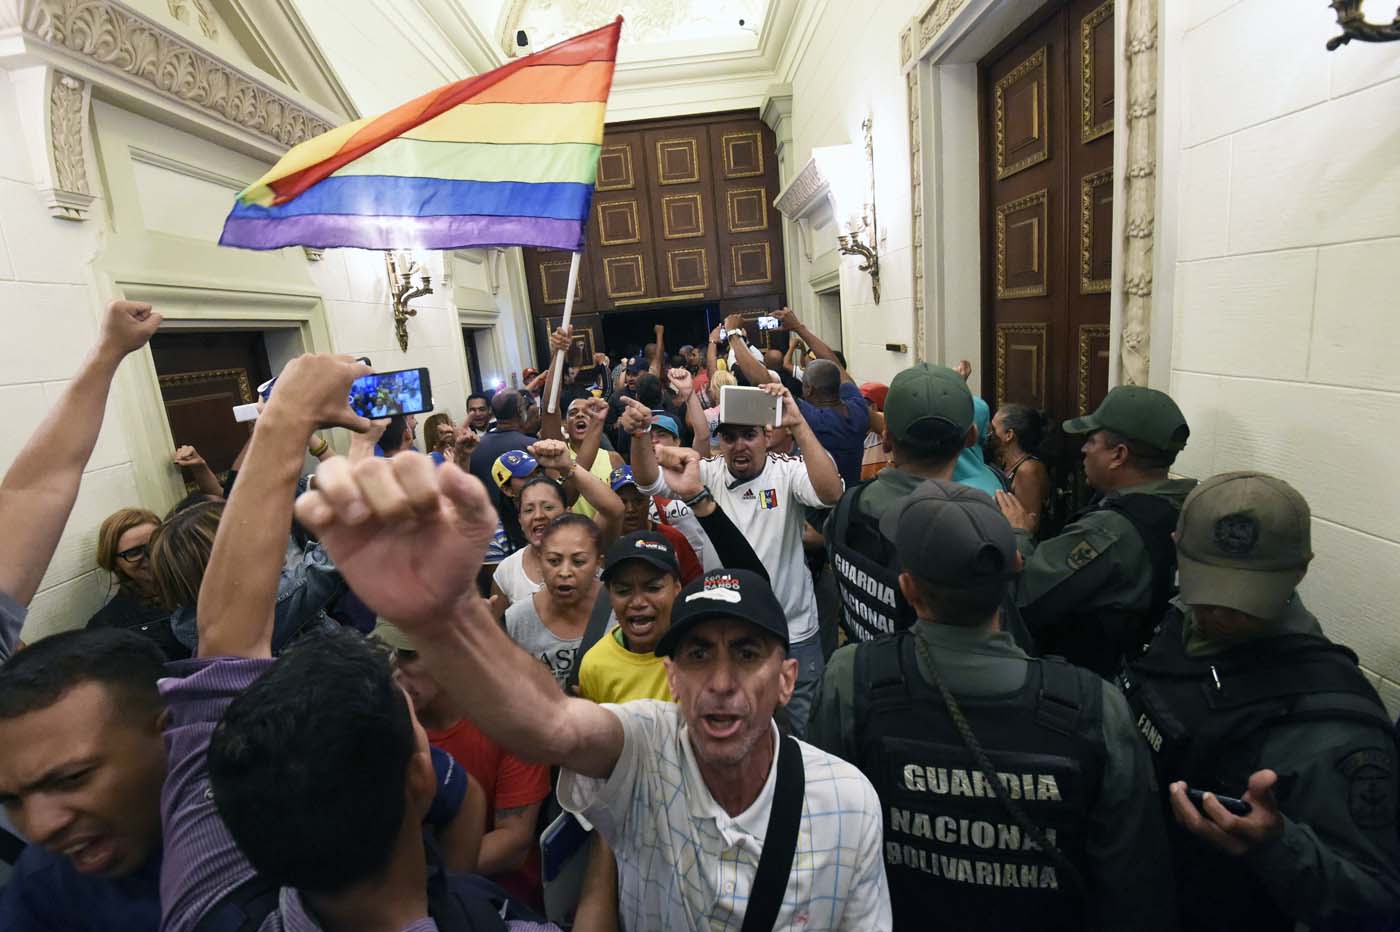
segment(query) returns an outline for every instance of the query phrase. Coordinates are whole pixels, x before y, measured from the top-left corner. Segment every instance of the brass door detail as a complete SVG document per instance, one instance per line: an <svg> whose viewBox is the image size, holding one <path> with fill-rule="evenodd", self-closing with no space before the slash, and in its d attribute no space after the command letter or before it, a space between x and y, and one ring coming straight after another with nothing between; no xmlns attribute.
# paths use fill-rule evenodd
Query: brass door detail
<svg viewBox="0 0 1400 932"><path fill-rule="evenodd" d="M1106 391L1106 378L1108 357L1109 329L1108 325L1081 325L1079 329L1077 356L1077 414L1082 417L1095 409L1102 398L1095 398L1091 395L1102 393L1092 392L1092 376L1095 360L1101 360L1102 364L1100 371L1104 377L1104 387Z"/></svg>
<svg viewBox="0 0 1400 932"><path fill-rule="evenodd" d="M656 160L657 180L662 185L687 184L699 182L699 164L696 139L692 138L658 140L656 144ZM685 159L683 168L677 166L674 160L678 157Z"/></svg>
<svg viewBox="0 0 1400 932"><path fill-rule="evenodd" d="M1043 189L998 207L996 211L995 272L996 297L1001 300L1048 295L1048 189Z"/></svg>
<svg viewBox="0 0 1400 932"><path fill-rule="evenodd" d="M995 333L995 366L994 383L996 403L998 407L1010 400L1027 403L1039 409L1045 407L1046 389L1046 366L1048 326L1044 323L1011 323L997 325ZM1015 361L1016 371L1032 373L1026 381L1034 393L1032 397L1008 398L1007 383L1008 358L1013 352L1020 357Z"/></svg>
<svg viewBox="0 0 1400 932"><path fill-rule="evenodd" d="M1022 170L1046 160L1050 154L1046 50L1043 46L997 82L994 89L994 112L995 164L997 181L1004 180ZM1014 136L1013 129L1020 129Z"/></svg>
<svg viewBox="0 0 1400 932"><path fill-rule="evenodd" d="M600 191L627 190L635 187L635 177L632 160L632 147L628 145L604 145L600 152L595 190Z"/></svg>
<svg viewBox="0 0 1400 932"><path fill-rule="evenodd" d="M704 291L710 287L710 277L708 261L708 251L704 248L667 250L667 269L670 288L671 292L686 291Z"/></svg>
<svg viewBox="0 0 1400 932"><path fill-rule="evenodd" d="M1113 131L1113 62L1111 53L1113 46L1113 0L1108 0L1083 18L1080 30L1081 99L1081 143L1087 143ZM1107 69L1108 94L1102 93L1098 70L1099 66ZM1105 41L1110 54L1100 59L1096 46L1102 45Z"/></svg>
<svg viewBox="0 0 1400 932"><path fill-rule="evenodd" d="M724 173L725 179L762 176L765 170L761 135L757 132L725 133L721 139L723 157Z"/></svg>
<svg viewBox="0 0 1400 932"><path fill-rule="evenodd" d="M682 194L663 196L661 213L664 239L678 239L700 237L705 235L704 216L702 200L700 193Z"/></svg>
<svg viewBox="0 0 1400 932"><path fill-rule="evenodd" d="M1107 294L1111 289L1111 234L1112 186L1113 176L1111 167L1087 175L1081 181L1079 288L1081 294Z"/></svg>

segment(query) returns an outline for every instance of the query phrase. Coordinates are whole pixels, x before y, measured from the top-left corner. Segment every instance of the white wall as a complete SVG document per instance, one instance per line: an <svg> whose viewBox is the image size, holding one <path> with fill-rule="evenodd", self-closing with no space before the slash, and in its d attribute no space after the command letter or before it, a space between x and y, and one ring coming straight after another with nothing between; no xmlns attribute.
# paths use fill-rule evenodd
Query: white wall
<svg viewBox="0 0 1400 932"><path fill-rule="evenodd" d="M789 163L794 173L807 163L813 147L851 143L863 146L862 120L873 117L876 204L880 234L881 302L874 304L868 275L857 270L858 260L846 257L841 268L841 297L845 355L856 380L887 381L913 361L912 258L907 89L899 62L898 35L908 21L927 6L926 0L876 0L860 3L827 3L791 80L793 151ZM797 250L788 257L797 260L798 270L792 278L798 289L807 289L812 267ZM808 293L796 297L815 327L818 302ZM896 353L885 350L885 343L904 343L912 352Z"/></svg>
<svg viewBox="0 0 1400 932"><path fill-rule="evenodd" d="M467 389L458 307L471 312L474 323L494 326L498 375L523 367L517 321L525 318L522 288L509 278L520 262L517 250L502 263L499 293L492 295L485 264L448 256L452 281L443 284L443 255L428 256L436 293L413 301L418 313L408 321L410 349L402 353L395 338L382 253L330 249L316 262L295 248L267 254L219 248L214 244L236 191L267 168L259 161L105 103L94 104L95 152L102 198L83 223L51 219L34 188L7 74L0 70L0 306L7 338L0 342L0 400L11 414L11 428L0 439L0 471L6 470L95 341L102 309L113 296L150 297L173 318L215 329L242 315L244 326L289 302L305 309L302 322L278 320L288 346L369 356L380 370L426 366L432 371L436 407L463 419ZM95 533L103 518L121 506L146 506L162 514L178 496L179 476L167 458L175 443L161 413L151 356L144 351L127 358L114 384L108 416L58 551L31 608L23 636L27 641L84 623L108 595L108 580L94 567Z"/></svg>
<svg viewBox="0 0 1400 932"><path fill-rule="evenodd" d="M1312 504L1315 561L1301 592L1330 635L1356 649L1393 711L1400 710L1400 641L1394 626L1400 597L1400 496L1395 487L1400 409L1400 143L1400 47L1355 43L1329 54L1324 42L1337 31L1330 8L1312 0L1172 0L1164 5L1165 69L1162 119L1177 123L1181 151L1164 153L1163 197L1178 206L1173 308L1173 334L1170 386L1192 425L1192 439L1177 464L1182 473L1202 477L1229 470L1260 469L1294 483Z"/></svg>

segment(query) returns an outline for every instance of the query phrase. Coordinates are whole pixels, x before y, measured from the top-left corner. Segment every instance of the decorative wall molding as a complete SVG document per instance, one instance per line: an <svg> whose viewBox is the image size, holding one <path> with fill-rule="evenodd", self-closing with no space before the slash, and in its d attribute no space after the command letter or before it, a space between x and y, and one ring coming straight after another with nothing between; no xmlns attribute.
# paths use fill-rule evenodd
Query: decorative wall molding
<svg viewBox="0 0 1400 932"><path fill-rule="evenodd" d="M68 55L115 78L125 79L286 148L331 129L331 124L253 75L216 58L172 32L113 0L10 0L0 5L0 32L18 26L25 40Z"/></svg>
<svg viewBox="0 0 1400 932"><path fill-rule="evenodd" d="M1158 69L1157 56L1158 0L1128 0L1125 49L1128 116L1126 122L1127 144L1122 186L1125 203L1123 257L1121 334L1119 356L1119 382L1128 385L1148 385L1153 288L1152 280L1155 222Z"/></svg>
<svg viewBox="0 0 1400 932"><path fill-rule="evenodd" d="M900 38L900 64L906 67L916 52L926 47L969 0L933 0L920 16L915 19L903 32Z"/></svg>
<svg viewBox="0 0 1400 932"><path fill-rule="evenodd" d="M91 87L87 81L53 67L35 66L12 71L10 78L21 126L33 169L33 181L51 216L57 219L80 221L85 219L96 197L88 168L92 163L89 119Z"/></svg>
<svg viewBox="0 0 1400 932"><path fill-rule="evenodd" d="M813 223L821 224L833 215L833 209L830 199L830 183L822 174L815 159L810 159L805 166L779 194L773 204L787 219L797 223L804 256L810 262L813 257L812 228Z"/></svg>
<svg viewBox="0 0 1400 932"><path fill-rule="evenodd" d="M910 181L912 220L912 247L911 251L913 286L912 294L914 333L914 347L913 360L915 364L927 360L927 333L925 309L925 273L923 219L922 125L920 99L920 68L911 68L906 73L909 145L910 149ZM901 55L905 53L911 29L906 29L901 38Z"/></svg>

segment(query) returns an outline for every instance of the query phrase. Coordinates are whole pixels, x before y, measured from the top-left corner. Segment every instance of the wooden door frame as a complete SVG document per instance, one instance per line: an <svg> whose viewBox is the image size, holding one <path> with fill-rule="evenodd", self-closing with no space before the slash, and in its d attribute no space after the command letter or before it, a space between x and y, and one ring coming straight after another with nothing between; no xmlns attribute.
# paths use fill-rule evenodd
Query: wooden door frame
<svg viewBox="0 0 1400 932"><path fill-rule="evenodd" d="M927 360L953 365L961 358L980 358L990 338L984 333L983 228L977 63L1040 12L1046 0L934 0L901 32L900 53L907 81L911 147L911 204L921 210L914 227L916 337ZM1116 93L1115 97L1114 190L1109 386L1120 384L1125 287L1124 256L1125 231L1130 221L1138 234L1154 230L1154 199L1147 200L1144 214L1129 217L1125 184L1133 125L1128 122L1127 43L1130 16L1143 17L1144 6L1158 0L1117 0L1114 11ZM1154 387L1169 375L1170 308L1161 302L1148 310L1157 364L1150 370ZM990 375L979 366L973 377L982 382L984 396L991 387ZM1159 152L1160 137L1147 150Z"/></svg>
<svg viewBox="0 0 1400 932"><path fill-rule="evenodd" d="M274 372L300 352L331 352L331 340L324 306L318 292L280 293L205 287L187 284L116 278L111 291L116 297L149 302L159 308L164 318L163 330L257 330L269 335L269 363ZM129 447L137 488L142 504L162 513L186 494L180 471L169 466L174 442L165 413L159 379L149 347L143 347L118 373L119 394L123 401L118 419ZM345 441L334 432L328 432L327 439L342 446Z"/></svg>

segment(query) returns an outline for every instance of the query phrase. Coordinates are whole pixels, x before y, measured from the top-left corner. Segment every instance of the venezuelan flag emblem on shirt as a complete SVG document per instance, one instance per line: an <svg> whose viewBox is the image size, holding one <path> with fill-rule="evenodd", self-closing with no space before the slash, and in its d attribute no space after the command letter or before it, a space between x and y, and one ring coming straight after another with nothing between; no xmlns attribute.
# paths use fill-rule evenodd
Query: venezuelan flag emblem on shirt
<svg viewBox="0 0 1400 932"><path fill-rule="evenodd" d="M354 121L295 146L264 176L241 193L224 226L221 245L271 250L285 246L438 249L519 245L581 251L603 135L605 107L612 83L622 20L619 16L612 24L575 37L481 75L439 88L381 115Z"/></svg>

